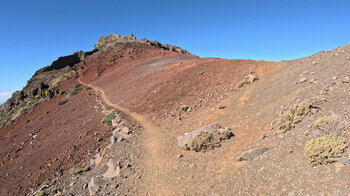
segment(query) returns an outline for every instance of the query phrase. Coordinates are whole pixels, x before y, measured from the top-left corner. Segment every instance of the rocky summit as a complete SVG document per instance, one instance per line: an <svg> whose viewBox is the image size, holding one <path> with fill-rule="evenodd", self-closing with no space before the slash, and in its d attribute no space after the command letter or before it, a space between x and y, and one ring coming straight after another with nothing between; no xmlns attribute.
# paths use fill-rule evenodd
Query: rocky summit
<svg viewBox="0 0 350 196"><path fill-rule="evenodd" d="M117 34L114 33L113 35L104 36L100 37L100 38L97 43L94 47L95 50L108 48L114 46L118 44L129 43L137 44L138 43L142 44L146 44L157 47L164 50L174 51L183 54L194 56L194 55L190 53L186 50L174 45L174 46L166 44L162 44L155 40L154 41L150 41L145 38L138 40L136 38L133 34L129 34L128 36L121 36Z"/></svg>
<svg viewBox="0 0 350 196"><path fill-rule="evenodd" d="M15 92L9 100L0 106L0 195L198 195L349 195L350 179L349 127L350 85L350 45L339 47L330 51L322 51L308 57L287 61L277 62L212 58L200 58L179 47L143 39L138 40L132 34L125 36L115 34L100 37L93 51L85 52L81 51L59 58L50 65L37 71L22 90Z"/></svg>

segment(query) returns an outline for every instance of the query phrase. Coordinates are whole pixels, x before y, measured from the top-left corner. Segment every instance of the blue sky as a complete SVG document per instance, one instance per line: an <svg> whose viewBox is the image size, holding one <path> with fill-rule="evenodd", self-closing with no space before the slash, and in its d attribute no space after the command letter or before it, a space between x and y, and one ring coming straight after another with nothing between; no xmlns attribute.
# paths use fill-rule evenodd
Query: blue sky
<svg viewBox="0 0 350 196"><path fill-rule="evenodd" d="M79 50L91 50L100 36L114 33L123 34L133 33L138 39L145 37L149 39L180 46L202 57L214 57L265 60L278 61L284 59L292 59L310 55L321 50L328 50L348 44L350 40L350 1L310 0L238 0L234 1L212 0L174 0L140 1L126 0L122 1L64 0L57 1L53 0L0 0L0 102L5 99L9 92L21 89L36 70L49 64L60 56L67 55Z"/></svg>

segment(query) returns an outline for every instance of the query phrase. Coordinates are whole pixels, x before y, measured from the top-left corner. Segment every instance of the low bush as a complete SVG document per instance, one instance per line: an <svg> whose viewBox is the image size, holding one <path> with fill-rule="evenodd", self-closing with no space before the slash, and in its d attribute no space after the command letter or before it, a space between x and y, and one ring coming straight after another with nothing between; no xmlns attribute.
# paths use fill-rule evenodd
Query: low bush
<svg viewBox="0 0 350 196"><path fill-rule="evenodd" d="M64 99L60 101L57 103L60 105L66 104L65 103L69 100L65 99Z"/></svg>
<svg viewBox="0 0 350 196"><path fill-rule="evenodd" d="M108 65L112 63L113 63L113 59L110 59L107 63Z"/></svg>
<svg viewBox="0 0 350 196"><path fill-rule="evenodd" d="M215 130L212 132L202 132L195 136L191 143L190 142L189 149L192 150L193 150L197 152L202 151L206 151L221 146L221 142L234 136L232 132L228 130Z"/></svg>
<svg viewBox="0 0 350 196"><path fill-rule="evenodd" d="M106 124L108 126L112 125L112 120L115 119L116 115L114 112L109 113L107 116L106 115L102 121L102 123Z"/></svg>
<svg viewBox="0 0 350 196"><path fill-rule="evenodd" d="M76 84L75 86L70 94L71 96L74 95L78 94L83 88L79 83L78 87Z"/></svg>
<svg viewBox="0 0 350 196"><path fill-rule="evenodd" d="M77 168L72 170L72 174L78 174L89 171L90 170L89 166L87 166L83 168Z"/></svg>
<svg viewBox="0 0 350 196"><path fill-rule="evenodd" d="M284 133L290 130L295 127L296 124L302 121L302 119L310 113L313 107L311 104L307 103L302 103L304 104L297 104L285 111L281 114L277 125L279 130L283 133Z"/></svg>
<svg viewBox="0 0 350 196"><path fill-rule="evenodd" d="M345 137L340 133L336 131L333 131L328 133L321 137L315 138L312 139L307 142L305 146L305 155L308 159L310 165L313 166L320 164L326 164L334 162L336 162L338 159L344 152L348 145L347 145Z"/></svg>
<svg viewBox="0 0 350 196"><path fill-rule="evenodd" d="M314 122L313 127L317 128L328 122L330 122L333 118L333 116L323 116L321 117L320 117Z"/></svg>
<svg viewBox="0 0 350 196"><path fill-rule="evenodd" d="M25 108L21 110L21 114L26 114L28 112L28 108Z"/></svg>
<svg viewBox="0 0 350 196"><path fill-rule="evenodd" d="M58 190L55 186L51 186L53 187L50 187L50 192L53 193L57 193L58 191Z"/></svg>
<svg viewBox="0 0 350 196"><path fill-rule="evenodd" d="M37 193L36 192L35 196L46 196L47 195L45 191L41 191Z"/></svg>

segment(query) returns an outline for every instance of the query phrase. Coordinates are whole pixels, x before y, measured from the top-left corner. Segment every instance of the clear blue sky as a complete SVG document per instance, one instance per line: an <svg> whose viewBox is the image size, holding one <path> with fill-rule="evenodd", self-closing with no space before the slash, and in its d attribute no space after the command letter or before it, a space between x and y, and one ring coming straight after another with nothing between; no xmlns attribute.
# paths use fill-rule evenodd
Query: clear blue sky
<svg viewBox="0 0 350 196"><path fill-rule="evenodd" d="M122 1L92 0L0 0L0 101L3 94L21 89L36 70L49 64L60 56L67 55L79 50L91 50L100 36L114 33L123 34L133 33L138 39L145 37L149 39L180 46L202 57L212 57L273 60L292 59L310 55L321 50L329 50L336 47L348 44L350 40L350 1L312 0L239 0L231 1L183 0L141 0L137 1L127 0Z"/></svg>

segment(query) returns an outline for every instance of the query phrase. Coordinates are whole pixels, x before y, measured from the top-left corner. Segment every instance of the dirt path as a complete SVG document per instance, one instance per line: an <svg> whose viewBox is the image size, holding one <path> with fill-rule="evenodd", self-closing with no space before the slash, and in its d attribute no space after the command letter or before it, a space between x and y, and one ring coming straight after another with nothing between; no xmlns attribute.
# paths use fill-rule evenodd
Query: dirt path
<svg viewBox="0 0 350 196"><path fill-rule="evenodd" d="M164 149L167 145L165 143L163 139L163 134L159 128L152 125L147 117L138 114L120 106L114 103L112 103L104 91L93 85L84 83L79 77L77 81L83 85L91 87L101 92L101 98L105 103L135 120L143 127L142 141L142 149L144 149L144 155L143 159L144 167L144 176L143 176L145 184L144 185L143 190L146 195L170 195L175 192L169 188L169 180L167 177L167 172L170 171L169 167L174 167L174 163L170 162L171 159L167 156Z"/></svg>

